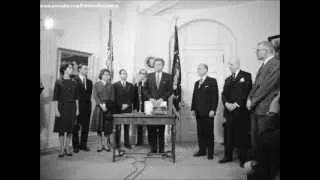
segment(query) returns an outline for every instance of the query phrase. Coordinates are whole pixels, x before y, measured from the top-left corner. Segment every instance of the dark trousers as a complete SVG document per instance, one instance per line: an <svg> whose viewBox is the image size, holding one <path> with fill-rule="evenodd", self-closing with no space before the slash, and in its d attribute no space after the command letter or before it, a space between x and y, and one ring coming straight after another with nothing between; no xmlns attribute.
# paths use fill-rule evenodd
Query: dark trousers
<svg viewBox="0 0 320 180"><path fill-rule="evenodd" d="M116 148L118 148L118 150L121 146L121 125L116 125ZM129 146L130 145L129 132L129 126L130 125L126 124L124 126L124 144L125 146Z"/></svg>
<svg viewBox="0 0 320 180"><path fill-rule="evenodd" d="M165 125L149 125L148 128L148 138L150 146L151 152L154 153L163 153L164 151L164 135Z"/></svg>
<svg viewBox="0 0 320 180"><path fill-rule="evenodd" d="M137 145L142 145L143 143L143 125L137 125Z"/></svg>
<svg viewBox="0 0 320 180"><path fill-rule="evenodd" d="M251 122L251 144L253 148L257 148L257 136L258 136L267 130L271 129L275 129L278 124L277 119L270 116L264 115L259 115L252 113L251 116L250 120Z"/></svg>
<svg viewBox="0 0 320 180"><path fill-rule="evenodd" d="M207 116L198 116L196 117L197 121L197 132L198 140L199 152L201 153L205 153L205 155L207 150L208 152L208 157L213 157L214 151L214 135L213 131L214 125L214 118L210 118Z"/></svg>
<svg viewBox="0 0 320 180"><path fill-rule="evenodd" d="M229 159L233 159L233 152L234 148L237 148L238 153L238 157L241 163L243 163L246 161L246 157L248 152L250 141L249 143L250 139L248 132L248 130L243 130L243 127L239 126L233 125L230 123L228 121L232 121L232 119L228 119L227 121L224 125L224 154L225 158Z"/></svg>
<svg viewBox="0 0 320 180"><path fill-rule="evenodd" d="M88 135L89 131L90 115L92 113L88 112L86 113L80 113L74 126L73 133L72 141L72 145L74 149L81 148L86 148L87 146ZM79 141L79 132L81 126L81 131L80 144Z"/></svg>

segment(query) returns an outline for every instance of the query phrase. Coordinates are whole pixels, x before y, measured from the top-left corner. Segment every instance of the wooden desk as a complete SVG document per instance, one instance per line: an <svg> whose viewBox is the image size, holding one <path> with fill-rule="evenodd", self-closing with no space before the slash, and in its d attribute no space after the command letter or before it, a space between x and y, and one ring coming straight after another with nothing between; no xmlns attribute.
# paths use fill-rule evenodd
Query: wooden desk
<svg viewBox="0 0 320 180"><path fill-rule="evenodd" d="M113 126L114 142L116 142L115 135L116 129L116 125L122 124L139 125L172 125L171 132L172 141L172 145L171 158L172 158L174 163L175 163L175 151L176 131L176 122L177 116L173 115L147 115L139 113L126 113L122 114L114 114L113 117ZM116 143L113 143L113 162L115 162L116 155L115 154L116 147ZM142 154L140 153L124 153L127 154ZM163 154L167 154L165 153L154 153L159 155Z"/></svg>

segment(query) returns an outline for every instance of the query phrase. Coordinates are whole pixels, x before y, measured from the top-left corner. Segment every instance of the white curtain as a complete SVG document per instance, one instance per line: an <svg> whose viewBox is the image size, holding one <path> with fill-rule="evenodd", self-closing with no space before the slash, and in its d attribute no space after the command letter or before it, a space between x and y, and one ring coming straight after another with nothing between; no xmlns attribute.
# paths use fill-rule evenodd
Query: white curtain
<svg viewBox="0 0 320 180"><path fill-rule="evenodd" d="M53 133L54 117L54 108L52 105L53 88L57 75L57 54L56 39L57 37L55 31L51 30L45 30L43 27L40 31L40 76L42 80L45 89L43 91L40 95L40 149L44 149L58 145L58 136Z"/></svg>

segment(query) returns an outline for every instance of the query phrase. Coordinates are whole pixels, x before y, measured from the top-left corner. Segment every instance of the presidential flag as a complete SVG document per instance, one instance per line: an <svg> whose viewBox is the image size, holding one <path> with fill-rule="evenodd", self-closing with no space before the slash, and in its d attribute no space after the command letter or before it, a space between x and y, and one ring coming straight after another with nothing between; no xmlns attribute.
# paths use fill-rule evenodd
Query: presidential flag
<svg viewBox="0 0 320 180"><path fill-rule="evenodd" d="M173 104L177 111L181 110L180 109L179 105L181 101L181 69L179 51L178 36L178 32L177 27L175 24L175 28L174 45L174 54L172 70L173 86Z"/></svg>

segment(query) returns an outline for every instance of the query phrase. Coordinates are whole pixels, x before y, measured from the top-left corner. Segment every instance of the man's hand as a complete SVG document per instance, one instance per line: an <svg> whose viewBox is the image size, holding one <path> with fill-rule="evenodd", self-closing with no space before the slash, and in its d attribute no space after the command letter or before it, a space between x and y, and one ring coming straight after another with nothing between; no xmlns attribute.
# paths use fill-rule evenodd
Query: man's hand
<svg viewBox="0 0 320 180"><path fill-rule="evenodd" d="M247 109L250 110L251 110L251 101L252 100L248 99L246 105Z"/></svg>
<svg viewBox="0 0 320 180"><path fill-rule="evenodd" d="M102 104L100 104L101 109L105 112L107 111L107 109L104 103Z"/></svg>
<svg viewBox="0 0 320 180"><path fill-rule="evenodd" d="M235 103L232 104L236 107L235 108L239 107L238 108L241 106L235 102Z"/></svg>
<svg viewBox="0 0 320 180"><path fill-rule="evenodd" d="M244 164L244 168L247 174L252 174L254 172L253 165L256 164L256 161L248 161Z"/></svg>
<svg viewBox="0 0 320 180"><path fill-rule="evenodd" d="M58 117L60 117L61 116L59 110L56 110L55 112L55 116Z"/></svg>
<svg viewBox="0 0 320 180"><path fill-rule="evenodd" d="M192 116L196 116L196 114L194 110L191 111L192 115Z"/></svg>
<svg viewBox="0 0 320 180"><path fill-rule="evenodd" d="M214 117L215 113L212 109L209 113L209 117Z"/></svg>
<svg viewBox="0 0 320 180"><path fill-rule="evenodd" d="M227 102L226 101L225 105L229 112L230 111L231 112L236 108L235 105Z"/></svg>
<svg viewBox="0 0 320 180"><path fill-rule="evenodd" d="M128 108L129 107L128 104L122 104L122 106L121 110L124 110Z"/></svg>

